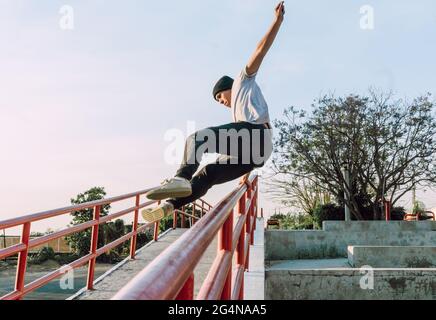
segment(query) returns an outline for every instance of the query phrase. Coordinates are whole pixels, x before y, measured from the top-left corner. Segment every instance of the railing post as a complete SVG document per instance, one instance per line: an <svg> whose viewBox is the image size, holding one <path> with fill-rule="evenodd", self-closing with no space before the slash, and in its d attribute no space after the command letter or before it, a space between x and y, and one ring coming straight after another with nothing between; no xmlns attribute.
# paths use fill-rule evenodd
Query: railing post
<svg viewBox="0 0 436 320"><path fill-rule="evenodd" d="M229 215L222 227L219 234L219 240L218 247L219 251L224 250L228 251L232 251L233 231L233 217L234 211L232 210ZM232 282L231 284L232 276L232 268L230 267L227 275L221 296L221 300L231 300L231 294Z"/></svg>
<svg viewBox="0 0 436 320"><path fill-rule="evenodd" d="M252 200L250 206L250 211L249 209L250 215L250 221L252 221L251 231L250 235L250 245L253 245L254 243L254 232L256 228L256 218L255 213L257 209L256 207L257 205L257 189L256 182L254 182L254 186L256 187L256 191L252 192L251 197L252 195Z"/></svg>
<svg viewBox="0 0 436 320"><path fill-rule="evenodd" d="M181 216L181 228L185 228L185 216L183 213ZM185 206L182 207L182 212L185 212Z"/></svg>
<svg viewBox="0 0 436 320"><path fill-rule="evenodd" d="M138 195L136 196L135 205L136 208L134 214L134 218L132 226L132 231L136 233L138 228L138 219L139 209L138 209L140 202L140 195ZM135 259L136 250L137 238L137 234L134 234L134 235L131 239L130 253L130 257L131 259Z"/></svg>
<svg viewBox="0 0 436 320"><path fill-rule="evenodd" d="M176 298L176 300L193 300L194 298L194 274L192 273L185 283L183 287Z"/></svg>
<svg viewBox="0 0 436 320"><path fill-rule="evenodd" d="M158 222L155 222L154 227L154 235L153 237L154 241L158 241L159 229L160 221L156 221ZM161 200L159 200L158 203L159 206L161 204Z"/></svg>
<svg viewBox="0 0 436 320"><path fill-rule="evenodd" d="M174 210L173 215L173 228L174 230L177 229L178 217L177 210Z"/></svg>
<svg viewBox="0 0 436 320"><path fill-rule="evenodd" d="M242 267L245 268L245 224L241 230L237 246L236 257L238 267ZM238 210L239 214L244 215L245 215L246 205L246 194L244 193L242 197L241 197L239 201ZM243 278L242 276L240 289L238 297L239 301L244 299L244 276ZM236 285L238 284L233 284Z"/></svg>
<svg viewBox="0 0 436 320"><path fill-rule="evenodd" d="M97 205L94 209L93 221L95 219L97 223L92 228L90 251L91 254L96 254L97 247L98 241L99 221L100 217L101 206ZM88 268L87 287L88 290L93 290L94 274L95 269L96 257L93 257L89 262Z"/></svg>
<svg viewBox="0 0 436 320"><path fill-rule="evenodd" d="M193 216L197 216L195 214L195 210L196 206L195 202L193 202L192 207L193 208L192 213ZM196 219L192 218L191 219L191 226L192 226L196 223Z"/></svg>
<svg viewBox="0 0 436 320"><path fill-rule="evenodd" d="M27 264L28 248L30 237L31 222L26 222L23 226L21 238L20 242L26 246L24 250L19 253L18 258L16 277L15 286L16 291L22 292L24 288L25 276Z"/></svg>
<svg viewBox="0 0 436 320"><path fill-rule="evenodd" d="M250 208L248 208L247 216L246 221L246 232L249 233L251 232L250 212L252 203L251 204L252 198L251 193L252 195L251 189L247 187L247 190L245 195L246 199L250 199Z"/></svg>
<svg viewBox="0 0 436 320"><path fill-rule="evenodd" d="M250 206L248 209L246 220L245 228L246 236L252 237L251 236L251 217L252 195L251 188L247 188L246 194L246 198L249 199L250 199ZM248 245L247 248L248 248L246 253L245 251L246 256L245 265L245 270L248 270L249 266L249 259L250 249L250 245ZM252 241L250 240L249 240L250 242Z"/></svg>
<svg viewBox="0 0 436 320"><path fill-rule="evenodd" d="M390 221L391 219L391 204L389 200L385 200L384 202L385 206L385 215L386 221ZM418 215L418 219L419 221L419 217Z"/></svg>
<svg viewBox="0 0 436 320"><path fill-rule="evenodd" d="M255 177L257 178L253 181L255 181L256 191L256 196L255 194L256 200L254 201L256 208L255 206L256 210L254 213L255 218L257 219L259 214L259 212L257 206L258 199L259 195L259 177ZM256 230L256 223L254 226L254 230Z"/></svg>
<svg viewBox="0 0 436 320"><path fill-rule="evenodd" d="M154 241L158 241L159 231L160 220L156 222L155 221L154 230Z"/></svg>

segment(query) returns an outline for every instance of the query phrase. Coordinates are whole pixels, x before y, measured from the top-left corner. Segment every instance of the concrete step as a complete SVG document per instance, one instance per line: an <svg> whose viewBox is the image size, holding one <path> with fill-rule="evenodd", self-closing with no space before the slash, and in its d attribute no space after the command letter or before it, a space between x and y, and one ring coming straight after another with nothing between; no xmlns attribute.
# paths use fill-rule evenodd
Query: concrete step
<svg viewBox="0 0 436 320"><path fill-rule="evenodd" d="M427 268L436 267L436 246L348 246L348 260L351 266L358 268L367 265L376 268Z"/></svg>
<svg viewBox="0 0 436 320"><path fill-rule="evenodd" d="M265 260L272 260L314 259L323 258L336 258L340 257L347 258L347 249L349 245L358 246L431 246L436 244L436 231L384 231L382 230L378 232L372 231L347 231L337 232L318 230L292 231L277 230L265 230Z"/></svg>
<svg viewBox="0 0 436 320"><path fill-rule="evenodd" d="M417 300L423 299L427 300L436 299L436 268L392 269L387 268L366 270L350 267L346 259L315 259L311 260L267 261L265 265L265 300L377 300L381 299L394 300L412 299Z"/></svg>
<svg viewBox="0 0 436 320"><path fill-rule="evenodd" d="M338 258L334 259L309 259L289 260L267 261L265 262L265 266L269 271L274 270L317 270L336 269L341 268L350 269L351 266L346 258Z"/></svg>
<svg viewBox="0 0 436 320"><path fill-rule="evenodd" d="M323 221L323 231L344 232L371 232L375 233L384 232L417 231L436 231L436 221L368 221Z"/></svg>

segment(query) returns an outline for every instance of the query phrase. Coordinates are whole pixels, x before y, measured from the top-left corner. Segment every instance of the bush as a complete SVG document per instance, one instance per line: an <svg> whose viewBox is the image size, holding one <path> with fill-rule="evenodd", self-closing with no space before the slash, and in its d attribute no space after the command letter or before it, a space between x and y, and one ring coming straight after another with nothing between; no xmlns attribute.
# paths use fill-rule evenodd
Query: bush
<svg viewBox="0 0 436 320"><path fill-rule="evenodd" d="M122 255L117 251L119 251L118 248L115 248L103 254L98 257L97 262L101 263L112 264L121 262L123 259Z"/></svg>
<svg viewBox="0 0 436 320"><path fill-rule="evenodd" d="M395 207L391 209L391 220L404 220L404 217L406 213L405 209L402 207Z"/></svg>
<svg viewBox="0 0 436 320"><path fill-rule="evenodd" d="M28 262L35 264L40 264L46 261L55 259L55 254L54 250L50 247L45 247L41 249L36 253L36 254L29 259L30 261Z"/></svg>
<svg viewBox="0 0 436 320"><path fill-rule="evenodd" d="M280 225L280 229L289 230L310 230L314 228L314 222L312 216L309 215L304 213L305 214L299 213L301 214L276 214L271 216L271 219L275 219L279 220Z"/></svg>
<svg viewBox="0 0 436 320"><path fill-rule="evenodd" d="M343 207L338 206L335 204L327 204L323 205L320 205L316 207L313 213L313 219L317 228L321 229L323 221L330 220L345 220L345 211Z"/></svg>
<svg viewBox="0 0 436 320"><path fill-rule="evenodd" d="M137 250L142 247L153 239L153 228L152 228L137 234L137 238L136 247ZM130 241L128 241L125 246L124 248L123 255L126 256L130 253ZM132 230L132 225L127 225L125 226L126 230L126 233L130 233Z"/></svg>
<svg viewBox="0 0 436 320"><path fill-rule="evenodd" d="M60 265L64 265L69 264L76 260L80 258L78 255L70 253L59 253L54 256L54 260L58 262Z"/></svg>

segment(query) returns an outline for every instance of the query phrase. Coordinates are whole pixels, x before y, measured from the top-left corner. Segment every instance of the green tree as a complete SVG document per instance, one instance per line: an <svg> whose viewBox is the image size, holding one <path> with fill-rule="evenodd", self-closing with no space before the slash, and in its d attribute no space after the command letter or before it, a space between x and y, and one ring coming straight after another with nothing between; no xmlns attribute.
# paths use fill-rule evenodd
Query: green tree
<svg viewBox="0 0 436 320"><path fill-rule="evenodd" d="M381 219L383 214L382 199L390 200L392 206L408 192L417 186L434 186L436 182L436 140L435 141L436 126L430 94L419 97L412 101L394 100L390 94L380 94L370 91L368 96L351 95L343 98L331 96L322 97L311 106L313 110L310 116L305 112L292 107L285 110L285 120L274 121L278 131L278 138L275 142L275 152L272 169L277 176L281 177L285 187L291 182L300 179L307 179L334 196L339 205L347 204L353 216L358 220L369 219ZM350 180L347 184L343 171L344 167L348 169ZM371 208L370 215L363 208ZM347 200L344 196L345 192L349 195Z"/></svg>
<svg viewBox="0 0 436 320"><path fill-rule="evenodd" d="M286 214L275 214L271 216L271 219L277 219L280 224L280 229L285 230L309 230L314 229L314 221L311 215L304 213L300 213L296 214L292 213Z"/></svg>
<svg viewBox="0 0 436 320"><path fill-rule="evenodd" d="M89 228L83 231L75 233L66 237L66 240L76 255L83 256L90 252L91 236L92 228ZM77 195L76 198L71 199L71 204L76 205L104 199L106 193L103 187L95 187ZM106 244L109 239L114 239L116 233L115 229L111 224L113 223L105 223L107 224L100 225L98 231L98 242L97 246L100 248ZM89 208L71 212L72 220L69 226L75 226L92 220L94 215L94 208ZM110 205L108 204L101 207L100 212L100 217L108 216ZM100 257L99 260L108 260L104 257Z"/></svg>
<svg viewBox="0 0 436 320"><path fill-rule="evenodd" d="M278 200L285 206L297 208L304 211L307 215L313 215L315 208L319 205L327 204L332 202L332 195L324 189L317 183L308 179L292 177L289 176L285 177L281 176L271 180L267 180L266 183L269 195L274 199Z"/></svg>

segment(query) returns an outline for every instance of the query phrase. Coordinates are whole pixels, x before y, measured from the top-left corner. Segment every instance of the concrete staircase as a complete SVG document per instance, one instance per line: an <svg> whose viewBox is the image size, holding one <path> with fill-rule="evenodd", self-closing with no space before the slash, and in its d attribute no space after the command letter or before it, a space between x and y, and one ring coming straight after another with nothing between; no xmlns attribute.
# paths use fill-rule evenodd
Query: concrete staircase
<svg viewBox="0 0 436 320"><path fill-rule="evenodd" d="M424 299L436 299L436 237L436 221L415 221L411 222L399 221L386 222L382 221L325 221L322 230L297 231L265 230L265 299Z"/></svg>

